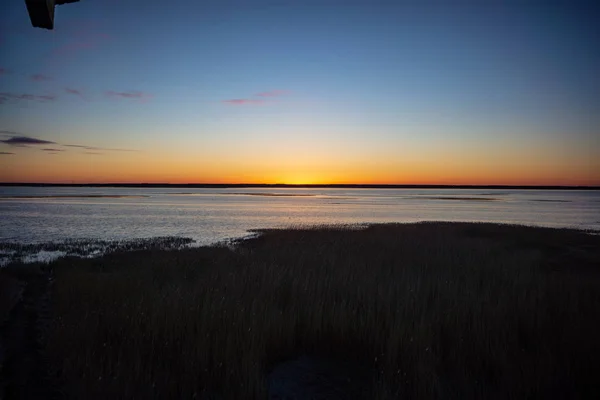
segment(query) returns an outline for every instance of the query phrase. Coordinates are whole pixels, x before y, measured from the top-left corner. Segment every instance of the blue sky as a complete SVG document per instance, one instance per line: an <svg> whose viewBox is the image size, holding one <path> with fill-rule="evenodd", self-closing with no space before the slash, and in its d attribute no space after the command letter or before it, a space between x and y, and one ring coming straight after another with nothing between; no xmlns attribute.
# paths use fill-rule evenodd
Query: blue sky
<svg viewBox="0 0 600 400"><path fill-rule="evenodd" d="M306 145L307 150L296 156L306 158L311 148L323 148L323 157L340 160L336 168L343 168L344 162L359 163L384 158L382 163L393 169L394 150L422 166L432 157L446 157L453 166L467 153L489 154L490 170L496 171L515 154L535 151L536 168L556 161L563 166L575 165L586 180L599 179L591 159L600 149L598 130L600 123L600 63L599 30L594 24L597 10L572 5L542 5L464 6L398 6L399 2L265 1L84 1L56 7L55 31L31 28L23 1L1 4L0 28L0 130L50 141L108 148L135 149L160 161L163 152L190 158L221 154L225 160L234 151L252 151L243 169L291 148ZM16 179L17 156L0 160L15 166L7 179ZM1 150L17 154L23 149L3 145ZM315 169L315 165L299 160L297 168Z"/></svg>

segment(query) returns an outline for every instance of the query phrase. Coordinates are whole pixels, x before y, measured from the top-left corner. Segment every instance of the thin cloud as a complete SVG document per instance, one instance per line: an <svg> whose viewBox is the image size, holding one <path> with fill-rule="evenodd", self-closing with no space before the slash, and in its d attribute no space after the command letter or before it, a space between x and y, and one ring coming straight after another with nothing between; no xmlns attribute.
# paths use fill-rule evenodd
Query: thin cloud
<svg viewBox="0 0 600 400"><path fill-rule="evenodd" d="M233 105L261 105L265 103L267 101L260 99L229 99L227 100L223 100L222 102L226 104Z"/></svg>
<svg viewBox="0 0 600 400"><path fill-rule="evenodd" d="M84 152L84 154L91 155L102 155L105 153L95 152L91 152L87 151L89 152Z"/></svg>
<svg viewBox="0 0 600 400"><path fill-rule="evenodd" d="M83 91L79 89L76 89L67 87L67 88L64 89L65 93L72 96L77 96L81 99L87 101L89 101L89 97L85 95Z"/></svg>
<svg viewBox="0 0 600 400"><path fill-rule="evenodd" d="M64 56L71 55L80 51L85 50L91 49L96 47L100 44L110 39L110 35L103 33L98 33L94 34L88 34L74 35L78 39L71 40L55 49L50 55L57 56Z"/></svg>
<svg viewBox="0 0 600 400"><path fill-rule="evenodd" d="M290 93L290 91L284 90L273 90L271 91L267 91L258 93L254 96L263 97L275 97L282 96L286 95Z"/></svg>
<svg viewBox="0 0 600 400"><path fill-rule="evenodd" d="M86 150L96 150L107 151L128 152L134 152L137 150L129 149L111 148L107 148L92 146L79 145L71 144L65 144L64 147L78 148Z"/></svg>
<svg viewBox="0 0 600 400"><path fill-rule="evenodd" d="M291 91L283 90L273 90L269 91L261 92L255 94L254 97L261 97L257 99L255 98L246 98L230 99L221 101L226 104L233 105L262 105L276 100L271 100L271 99L289 94Z"/></svg>
<svg viewBox="0 0 600 400"><path fill-rule="evenodd" d="M11 71L5 68L0 68L0 75L4 75L12 73L11 72Z"/></svg>
<svg viewBox="0 0 600 400"><path fill-rule="evenodd" d="M62 147L74 148L86 150L93 152L99 151L120 152L135 152L138 150L118 148L110 148L73 144L67 144L25 136L21 134L13 135L17 132L7 131L0 131L0 135L5 136L10 136L8 139L0 140L0 143L15 147L24 147L42 145L54 145ZM39 150L47 152L63 152L67 149L56 148L58 147L46 147Z"/></svg>
<svg viewBox="0 0 600 400"><path fill-rule="evenodd" d="M14 131L6 130L0 130L0 135L3 136L20 136L20 133Z"/></svg>
<svg viewBox="0 0 600 400"><path fill-rule="evenodd" d="M25 93L21 94L5 92L0 92L0 104L5 104L12 100L14 102L18 102L23 100L30 101L46 102L53 101L57 99L57 95L37 95L29 94Z"/></svg>
<svg viewBox="0 0 600 400"><path fill-rule="evenodd" d="M23 146L34 145L57 144L56 142L49 141L30 137L24 136L14 136L10 138L5 140L0 140L3 143L12 146L22 147Z"/></svg>
<svg viewBox="0 0 600 400"><path fill-rule="evenodd" d="M32 74L34 75L30 75L30 80L36 82L50 81L54 79L53 78L49 76L41 74Z"/></svg>
<svg viewBox="0 0 600 400"><path fill-rule="evenodd" d="M83 92L77 89L69 88L65 88L65 92L68 94L75 95L82 97L83 97Z"/></svg>
<svg viewBox="0 0 600 400"><path fill-rule="evenodd" d="M66 144L65 147L79 148L86 149L93 149L93 147L81 145Z"/></svg>
<svg viewBox="0 0 600 400"><path fill-rule="evenodd" d="M145 101L151 99L153 96L150 94L138 91L126 92L107 91L106 94L108 97L134 100Z"/></svg>
<svg viewBox="0 0 600 400"><path fill-rule="evenodd" d="M0 155L15 155L15 153L9 152L0 151Z"/></svg>
<svg viewBox="0 0 600 400"><path fill-rule="evenodd" d="M103 29L103 28L99 21L91 16L91 18L88 17L84 18L73 18L66 20L61 23L61 30L56 32L57 35L63 35L67 37L86 37L91 35L98 31Z"/></svg>
<svg viewBox="0 0 600 400"><path fill-rule="evenodd" d="M66 55L74 53L78 51L86 49L90 49L95 46L93 42L85 41L74 41L76 42L71 42L59 47L53 51L52 55Z"/></svg>

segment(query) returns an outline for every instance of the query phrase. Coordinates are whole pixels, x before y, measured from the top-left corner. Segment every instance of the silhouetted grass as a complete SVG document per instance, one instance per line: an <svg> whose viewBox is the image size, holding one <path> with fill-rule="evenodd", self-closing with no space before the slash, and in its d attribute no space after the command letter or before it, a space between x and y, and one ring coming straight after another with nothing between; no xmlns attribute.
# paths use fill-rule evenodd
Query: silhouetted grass
<svg viewBox="0 0 600 400"><path fill-rule="evenodd" d="M400 224L374 225L363 230L321 227L312 229L270 230L258 238L239 243L235 250L215 247L170 251L152 250L116 253L97 259L64 258L51 265L55 278L52 295L54 318L47 349L57 378L70 398L103 399L208 398L211 393L227 399L267 398L266 376L275 364L304 354L357 362L372 372L372 392L364 398L391 399L599 398L600 352L600 237L578 231L489 224L449 223Z"/></svg>
<svg viewBox="0 0 600 400"><path fill-rule="evenodd" d="M8 318L11 310L21 298L24 284L12 275L0 273L0 328Z"/></svg>

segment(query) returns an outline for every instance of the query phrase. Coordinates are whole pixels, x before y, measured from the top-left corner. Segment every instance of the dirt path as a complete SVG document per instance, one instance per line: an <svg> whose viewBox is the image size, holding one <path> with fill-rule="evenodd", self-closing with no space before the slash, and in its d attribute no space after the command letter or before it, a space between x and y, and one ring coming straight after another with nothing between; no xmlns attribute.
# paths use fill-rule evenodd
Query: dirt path
<svg viewBox="0 0 600 400"><path fill-rule="evenodd" d="M62 397L49 378L47 371L47 363L42 351L45 332L50 321L49 296L50 280L47 274L40 273L29 277L23 292L21 301L14 306L7 321L0 329L0 347L3 351L0 355L0 399L4 400L21 399L58 399Z"/></svg>

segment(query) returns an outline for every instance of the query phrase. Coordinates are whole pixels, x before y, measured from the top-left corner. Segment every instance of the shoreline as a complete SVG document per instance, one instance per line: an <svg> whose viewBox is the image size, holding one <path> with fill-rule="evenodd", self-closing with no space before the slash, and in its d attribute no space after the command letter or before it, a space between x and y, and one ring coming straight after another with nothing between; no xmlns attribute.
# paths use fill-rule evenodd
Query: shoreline
<svg viewBox="0 0 600 400"><path fill-rule="evenodd" d="M265 233L301 229L313 230L318 229L335 229L354 230L367 229L373 226L427 224L486 224L511 227L551 229L557 230L576 231L590 235L600 235L600 230L575 227L559 227L506 223L484 222L436 221L420 221L416 222L336 224L327 224L311 226L249 229L243 235L217 240L213 243L201 244L194 238L181 236L147 237L120 239L73 238L60 241L47 241L28 243L20 241L0 241L0 269L11 264L51 263L63 257L90 258L98 258L109 254L132 251L153 250L166 250L173 251L191 248L223 246L232 248L241 244L248 240L254 239Z"/></svg>

